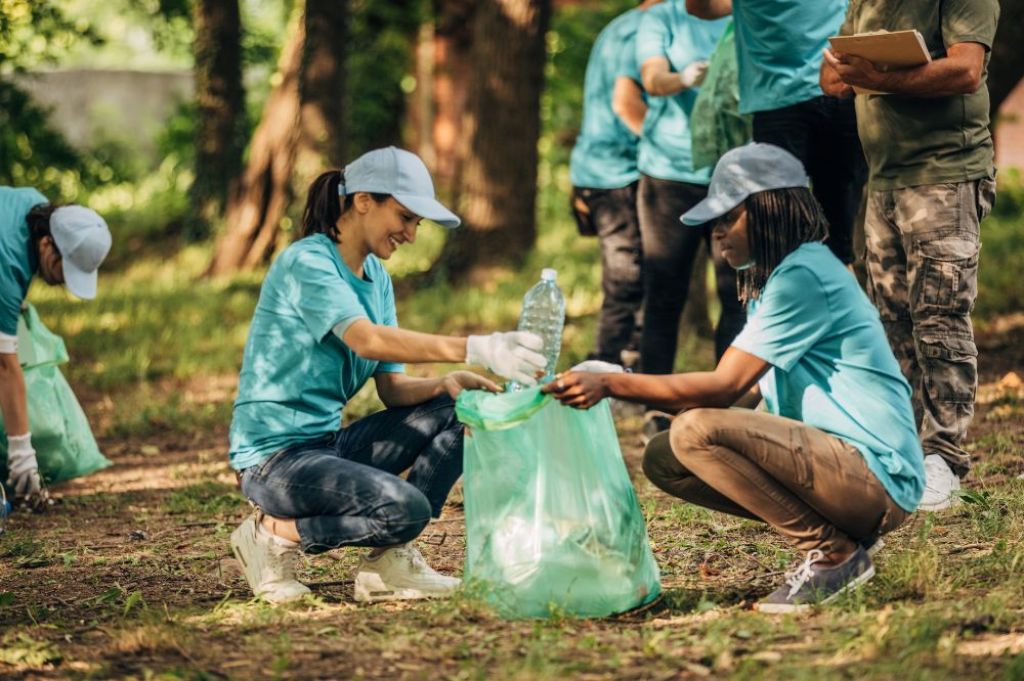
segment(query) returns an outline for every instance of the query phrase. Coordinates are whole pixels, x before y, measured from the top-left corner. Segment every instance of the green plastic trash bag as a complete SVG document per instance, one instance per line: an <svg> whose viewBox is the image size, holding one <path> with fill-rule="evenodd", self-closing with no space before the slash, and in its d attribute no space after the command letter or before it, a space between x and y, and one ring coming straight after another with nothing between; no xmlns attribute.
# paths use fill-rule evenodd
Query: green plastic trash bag
<svg viewBox="0 0 1024 681"><path fill-rule="evenodd" d="M714 166L722 155L731 149L748 143L752 137L752 116L739 113L738 69L733 25L731 21L720 38L710 59L707 74L699 90L691 115L691 130L693 166L699 168Z"/></svg>
<svg viewBox="0 0 1024 681"><path fill-rule="evenodd" d="M659 573L648 540L645 523L623 461L607 400L586 411L566 407L536 389L497 394L480 391L462 391L456 403L457 417L466 425L464 478L467 548L465 577L470 585L479 585L504 618L545 617L558 613L590 617L606 616L647 604L660 593Z"/></svg>
<svg viewBox="0 0 1024 681"><path fill-rule="evenodd" d="M110 462L100 452L84 412L57 365L69 361L63 340L43 325L34 307L30 305L22 313L18 328L18 358L24 372L27 396L29 425L42 479L47 485L83 476L109 466ZM7 479L7 439L0 414L0 481Z"/></svg>

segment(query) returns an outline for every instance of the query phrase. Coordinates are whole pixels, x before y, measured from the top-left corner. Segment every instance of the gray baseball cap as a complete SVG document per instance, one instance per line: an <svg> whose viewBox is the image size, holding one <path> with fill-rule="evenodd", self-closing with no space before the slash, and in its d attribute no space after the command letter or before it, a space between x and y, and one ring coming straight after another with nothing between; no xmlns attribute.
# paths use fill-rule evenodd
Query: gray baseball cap
<svg viewBox="0 0 1024 681"><path fill-rule="evenodd" d="M416 154L390 146L366 152L344 168L344 183L339 185L338 194L343 196L361 192L388 194L405 207L419 216L433 221L449 229L458 227L461 221L454 213L437 201L429 172L421 159Z"/></svg>
<svg viewBox="0 0 1024 681"><path fill-rule="evenodd" d="M50 232L56 246L61 253L66 288L77 297L87 300L95 298L97 286L97 270L108 254L112 243L111 233L104 219L93 210L77 205L56 208L50 218Z"/></svg>
<svg viewBox="0 0 1024 681"><path fill-rule="evenodd" d="M680 217L684 224L694 226L703 224L722 216L737 206L751 194L768 190L799 187L809 187L809 179L802 163L788 151L775 145L762 143L750 143L730 150L722 156L715 167L710 183L707 197Z"/></svg>

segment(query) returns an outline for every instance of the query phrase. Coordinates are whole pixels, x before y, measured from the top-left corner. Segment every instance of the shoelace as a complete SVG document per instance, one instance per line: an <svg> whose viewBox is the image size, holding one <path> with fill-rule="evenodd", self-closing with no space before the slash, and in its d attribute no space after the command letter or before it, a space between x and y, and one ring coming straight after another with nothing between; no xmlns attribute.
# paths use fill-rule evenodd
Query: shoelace
<svg viewBox="0 0 1024 681"><path fill-rule="evenodd" d="M814 549L809 551L805 559L798 567L791 571L785 572L785 581L791 588L787 597L791 598L814 574L812 567L813 564L824 559L824 553L818 549Z"/></svg>
<svg viewBox="0 0 1024 681"><path fill-rule="evenodd" d="M413 571L420 572L432 572L432 570L426 562L423 556L416 548L407 545L394 550L406 560Z"/></svg>

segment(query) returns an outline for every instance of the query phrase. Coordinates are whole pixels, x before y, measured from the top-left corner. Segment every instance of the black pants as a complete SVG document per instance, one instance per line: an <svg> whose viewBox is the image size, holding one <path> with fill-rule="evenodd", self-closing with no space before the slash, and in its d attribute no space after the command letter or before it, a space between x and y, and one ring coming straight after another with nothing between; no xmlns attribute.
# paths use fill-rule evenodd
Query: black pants
<svg viewBox="0 0 1024 681"><path fill-rule="evenodd" d="M709 227L691 227L680 223L680 216L705 197L707 189L703 186L653 178L642 174L640 181L638 206L643 253L644 304L643 327L640 351L642 372L653 374L668 374L673 372L681 313L685 305L695 259L702 242L710 243ZM722 312L715 334L716 357L720 358L745 323L745 312L738 299L736 273L719 255L713 254L718 294Z"/></svg>
<svg viewBox="0 0 1024 681"><path fill-rule="evenodd" d="M591 221L600 241L602 270L601 279L603 298L599 314L596 347L590 358L616 363L622 363L621 352L625 349L634 349L638 346L643 295L641 239L637 211L637 182L624 187L613 189L579 188L578 195L587 205Z"/></svg>
<svg viewBox="0 0 1024 681"><path fill-rule="evenodd" d="M830 235L826 243L845 265L854 262L853 233L867 175L867 168L858 134L853 99L839 99L823 95L797 104L774 110L756 112L753 116L753 141L773 144L786 149L802 161L811 179L813 192L822 206L830 227Z"/></svg>

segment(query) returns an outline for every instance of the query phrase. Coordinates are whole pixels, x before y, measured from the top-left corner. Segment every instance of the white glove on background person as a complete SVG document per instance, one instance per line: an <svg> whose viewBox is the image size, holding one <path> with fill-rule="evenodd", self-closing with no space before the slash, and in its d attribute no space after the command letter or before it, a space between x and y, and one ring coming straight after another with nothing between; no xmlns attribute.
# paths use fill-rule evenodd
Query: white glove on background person
<svg viewBox="0 0 1024 681"><path fill-rule="evenodd" d="M536 373L545 369L548 360L539 352L543 349L543 340L535 333L516 331L514 332L496 332L485 336L475 335L468 336L466 363L480 365L500 376L531 386L536 383Z"/></svg>
<svg viewBox="0 0 1024 681"><path fill-rule="evenodd" d="M599 360L586 360L570 368L570 371L600 373L622 373L626 370L620 365Z"/></svg>
<svg viewBox="0 0 1024 681"><path fill-rule="evenodd" d="M8 436L8 487L12 490L15 498L27 498L39 493L42 486L38 471L38 466L35 451L31 443L31 433L17 436Z"/></svg>
<svg viewBox="0 0 1024 681"><path fill-rule="evenodd" d="M692 88L701 85L705 78L708 70L709 62L705 61L696 61L687 65L680 73L680 82L685 89Z"/></svg>

